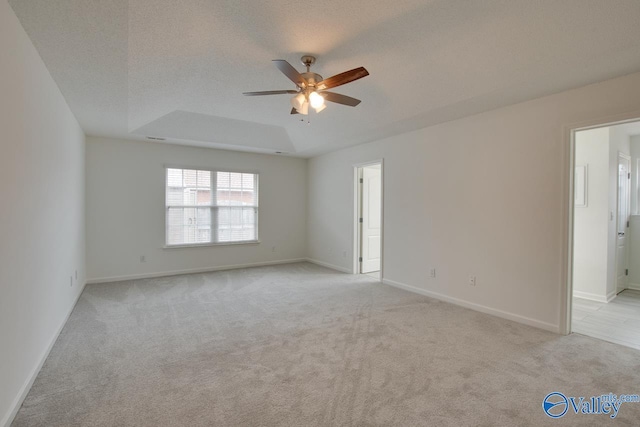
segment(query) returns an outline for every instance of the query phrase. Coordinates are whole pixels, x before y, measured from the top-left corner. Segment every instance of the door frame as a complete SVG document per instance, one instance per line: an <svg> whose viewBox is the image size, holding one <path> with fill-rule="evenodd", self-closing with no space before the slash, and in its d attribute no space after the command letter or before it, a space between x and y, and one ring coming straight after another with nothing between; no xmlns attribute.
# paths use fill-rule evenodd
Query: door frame
<svg viewBox="0 0 640 427"><path fill-rule="evenodd" d="M573 290L573 276L574 214L575 208L574 204L575 190L575 132L640 121L640 110L601 117L574 123L562 125L563 139L563 156L562 163L564 167L562 183L564 203L562 207L563 223L562 235L564 235L562 253L564 258L563 262L562 277L560 289L560 317L558 332L563 335L571 334L571 325Z"/></svg>
<svg viewBox="0 0 640 427"><path fill-rule="evenodd" d="M352 269L352 274L360 274L360 264L359 259L361 255L361 232L359 220L361 205L361 188L359 184L359 170L364 167L380 164L381 173L381 209L380 216L381 220L380 241L380 282L383 282L384 274L384 234L385 230L384 223L384 174L384 158L361 163L353 164L353 221L352 225L353 247L353 253L354 255Z"/></svg>

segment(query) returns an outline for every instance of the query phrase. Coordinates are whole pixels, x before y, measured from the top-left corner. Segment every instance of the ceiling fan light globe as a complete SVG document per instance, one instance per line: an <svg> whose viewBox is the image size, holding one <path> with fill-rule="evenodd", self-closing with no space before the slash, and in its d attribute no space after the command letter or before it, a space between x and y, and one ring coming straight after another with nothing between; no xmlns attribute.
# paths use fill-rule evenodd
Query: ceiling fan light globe
<svg viewBox="0 0 640 427"><path fill-rule="evenodd" d="M315 92L311 92L309 96L309 101L312 107L316 109L319 108L324 105L324 97L322 97L319 93Z"/></svg>
<svg viewBox="0 0 640 427"><path fill-rule="evenodd" d="M308 115L309 105L309 103L308 102L304 102L299 109L297 107L297 111L301 114L306 115Z"/></svg>
<svg viewBox="0 0 640 427"><path fill-rule="evenodd" d="M317 107L314 108L316 112L316 113L320 113L322 111L326 108L326 104L322 104L321 106Z"/></svg>
<svg viewBox="0 0 640 427"><path fill-rule="evenodd" d="M300 112L302 108L303 104L305 104L306 100L304 95L303 93L299 93L291 99L291 106Z"/></svg>

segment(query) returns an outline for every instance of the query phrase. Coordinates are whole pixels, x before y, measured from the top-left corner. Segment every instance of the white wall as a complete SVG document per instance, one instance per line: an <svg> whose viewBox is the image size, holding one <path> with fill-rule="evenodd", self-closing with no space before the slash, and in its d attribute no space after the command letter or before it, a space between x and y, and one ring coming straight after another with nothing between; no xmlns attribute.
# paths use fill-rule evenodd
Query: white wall
<svg viewBox="0 0 640 427"><path fill-rule="evenodd" d="M85 280L84 263L84 135L57 87L7 2L0 1L0 120L2 132L0 163L0 194L2 198L0 219L0 425L9 425L82 289Z"/></svg>
<svg viewBox="0 0 640 427"><path fill-rule="evenodd" d="M405 286L468 306L552 330L559 330L563 298L568 192L568 145L564 143L568 128L571 124L602 120L640 111L640 72L627 76L423 129L313 158L309 161L308 228L308 255L316 260L351 270L353 251L353 164L383 158L385 175L384 192L384 276L388 283ZM467 285L468 274L477 275L477 287ZM436 279L427 278L429 267L437 268Z"/></svg>
<svg viewBox="0 0 640 427"><path fill-rule="evenodd" d="M629 243L630 241L629 254L629 267L628 288L633 289L640 290L640 215L632 215L630 222L630 236Z"/></svg>
<svg viewBox="0 0 640 427"><path fill-rule="evenodd" d="M594 129L577 132L575 136L575 165L587 165L587 207L575 207L574 218L574 242L573 291L575 296L606 302L607 298L609 213L609 162L610 152L609 143L610 131L608 127Z"/></svg>
<svg viewBox="0 0 640 427"><path fill-rule="evenodd" d="M630 231L629 275L629 287L640 290L640 211L639 207L640 203L638 195L639 191L639 187L640 171L638 171L638 159L640 159L640 135L633 135L630 140L632 179L631 190L631 205L632 211Z"/></svg>
<svg viewBox="0 0 640 427"><path fill-rule="evenodd" d="M234 265L257 264L306 258L306 160L273 155L255 154L145 142L89 137L87 141L87 266L89 281L100 281L202 270ZM180 166L255 171L260 174L259 191L259 244L163 249L165 241L165 164ZM145 255L148 262L140 263L140 255Z"/></svg>

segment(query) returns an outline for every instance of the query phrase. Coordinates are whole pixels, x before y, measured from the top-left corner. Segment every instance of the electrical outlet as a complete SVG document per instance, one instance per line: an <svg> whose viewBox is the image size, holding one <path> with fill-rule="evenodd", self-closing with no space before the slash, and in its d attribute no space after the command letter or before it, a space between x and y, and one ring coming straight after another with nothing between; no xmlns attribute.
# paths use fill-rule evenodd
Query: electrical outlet
<svg viewBox="0 0 640 427"><path fill-rule="evenodd" d="M431 278L435 278L436 276L436 270L437 269L434 268L430 269L430 276Z"/></svg>
<svg viewBox="0 0 640 427"><path fill-rule="evenodd" d="M468 282L470 286L476 286L476 276L470 275L468 278Z"/></svg>
<svg viewBox="0 0 640 427"><path fill-rule="evenodd" d="M145 255L141 255L140 258L140 262L143 263L147 262L146 256Z"/></svg>
<svg viewBox="0 0 640 427"><path fill-rule="evenodd" d="M343 254L343 258L347 258L347 251L343 251L342 256Z"/></svg>
<svg viewBox="0 0 640 427"><path fill-rule="evenodd" d="M73 276L70 276L70 287L74 286L73 285Z"/></svg>
<svg viewBox="0 0 640 427"><path fill-rule="evenodd" d="M273 246L272 248L272 252L276 252L276 246Z"/></svg>

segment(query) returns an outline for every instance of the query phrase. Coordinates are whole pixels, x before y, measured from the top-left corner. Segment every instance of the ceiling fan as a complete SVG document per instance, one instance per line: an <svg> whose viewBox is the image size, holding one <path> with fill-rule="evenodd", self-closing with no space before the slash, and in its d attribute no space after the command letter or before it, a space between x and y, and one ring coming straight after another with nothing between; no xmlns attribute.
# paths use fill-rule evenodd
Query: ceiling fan
<svg viewBox="0 0 640 427"><path fill-rule="evenodd" d="M296 85L296 90L283 90L252 92L243 92L247 96L255 96L285 94L293 94L291 101L292 109L290 114L300 114L307 115L310 106L318 113L326 108L325 101L332 102L353 107L357 106L362 101L348 96L326 91L329 89L349 83L369 75L368 71L363 67L350 70L325 79L318 74L311 72L310 67L317 61L314 56L306 55L301 57L301 62L306 66L307 72L299 73L287 60L273 60L276 67Z"/></svg>

